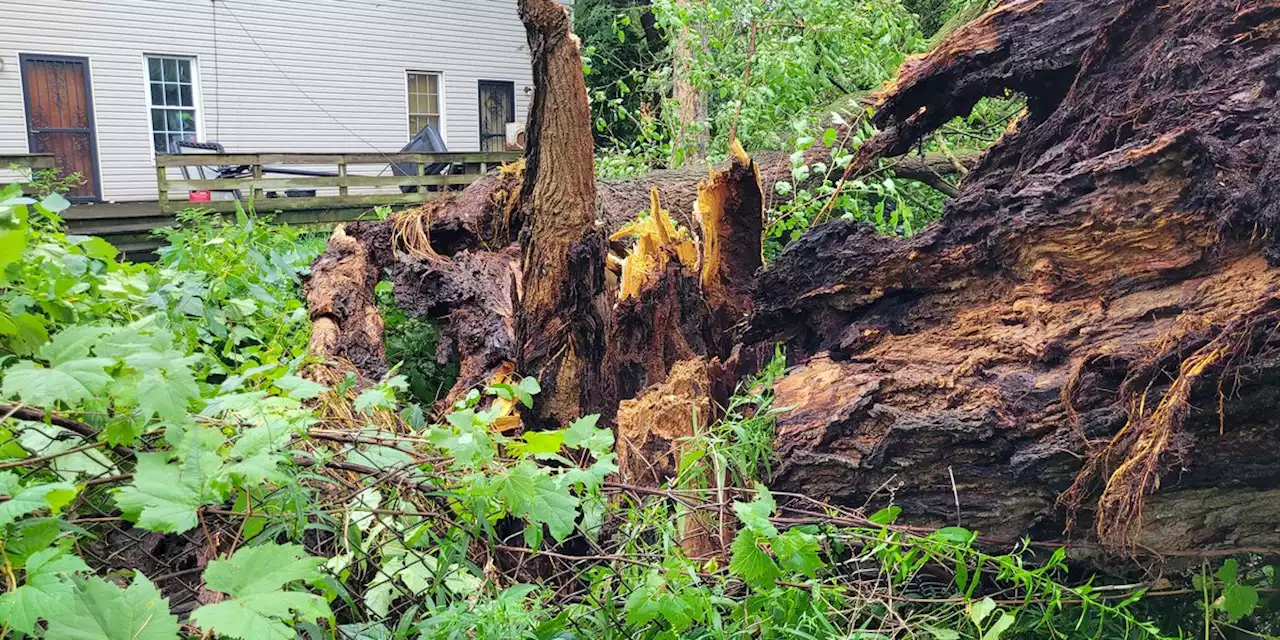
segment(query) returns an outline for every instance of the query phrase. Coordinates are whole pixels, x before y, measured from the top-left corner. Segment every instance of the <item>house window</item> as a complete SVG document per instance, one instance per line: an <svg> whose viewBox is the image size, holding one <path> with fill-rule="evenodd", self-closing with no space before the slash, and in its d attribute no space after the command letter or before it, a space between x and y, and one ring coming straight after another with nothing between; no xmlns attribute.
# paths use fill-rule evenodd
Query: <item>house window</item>
<svg viewBox="0 0 1280 640"><path fill-rule="evenodd" d="M190 58L166 56L146 56L149 85L148 85L151 127L154 150L158 153L176 153L174 143L178 141L197 141L197 111L195 95L194 61Z"/></svg>
<svg viewBox="0 0 1280 640"><path fill-rule="evenodd" d="M408 114L408 131L410 139L414 136L425 126L430 125L439 130L441 125L440 106L440 77L439 73L408 72L407 76Z"/></svg>

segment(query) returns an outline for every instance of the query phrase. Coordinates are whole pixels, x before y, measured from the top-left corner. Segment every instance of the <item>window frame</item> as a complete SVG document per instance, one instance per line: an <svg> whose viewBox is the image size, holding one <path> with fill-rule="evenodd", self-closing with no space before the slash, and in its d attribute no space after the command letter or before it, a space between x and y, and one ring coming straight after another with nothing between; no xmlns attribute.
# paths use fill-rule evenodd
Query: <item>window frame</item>
<svg viewBox="0 0 1280 640"><path fill-rule="evenodd" d="M429 116L434 114L424 114L412 112L412 99L413 95L410 91L409 86L410 77L414 75L426 75L435 76L437 80L437 93L436 100L437 116L441 137L447 141L446 132L445 93L445 73L438 71L433 71L421 69L410 68L405 70L403 77L403 84L405 91L405 116L403 122L407 129L406 141L411 140L417 134L417 130L410 130L413 116Z"/></svg>
<svg viewBox="0 0 1280 640"><path fill-rule="evenodd" d="M146 106L147 144L153 166L158 152L154 145L156 132L152 118L154 109L194 111L195 141L204 141L205 125L199 55L192 54L149 52L143 52L142 59L143 83L142 88ZM156 105L152 100L151 88L150 59L171 59L187 61L190 66L190 71L192 94L192 107L171 107L167 105Z"/></svg>

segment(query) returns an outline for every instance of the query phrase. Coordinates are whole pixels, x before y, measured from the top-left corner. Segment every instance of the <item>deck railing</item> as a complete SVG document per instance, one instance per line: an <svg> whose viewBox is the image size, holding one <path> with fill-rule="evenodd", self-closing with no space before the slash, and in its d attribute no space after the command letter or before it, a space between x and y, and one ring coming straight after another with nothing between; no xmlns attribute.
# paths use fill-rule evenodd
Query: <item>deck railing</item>
<svg viewBox="0 0 1280 640"><path fill-rule="evenodd" d="M192 206L223 212L235 211L235 200L213 200L209 202L188 202L188 194L193 191L238 192L241 201L253 198L258 210L281 211L344 209L368 209L382 205L411 205L428 201L443 191L458 189L480 178L491 167L518 160L522 155L517 152L465 152L459 153L304 153L210 154L160 154L156 156L156 172L160 213L170 214ZM206 179L175 178L173 174L183 167L213 167L218 166L244 167L250 175L245 177ZM267 198L270 193L284 194L287 190L326 191L312 196ZM392 175L392 164L413 166L415 175ZM427 169L448 166L444 173L428 175ZM419 187L408 194L397 187ZM368 168L352 172L355 166Z"/></svg>
<svg viewBox="0 0 1280 640"><path fill-rule="evenodd" d="M56 161L53 154L0 154L0 187L13 183L23 184L24 192L29 192L31 174L37 171L56 168Z"/></svg>

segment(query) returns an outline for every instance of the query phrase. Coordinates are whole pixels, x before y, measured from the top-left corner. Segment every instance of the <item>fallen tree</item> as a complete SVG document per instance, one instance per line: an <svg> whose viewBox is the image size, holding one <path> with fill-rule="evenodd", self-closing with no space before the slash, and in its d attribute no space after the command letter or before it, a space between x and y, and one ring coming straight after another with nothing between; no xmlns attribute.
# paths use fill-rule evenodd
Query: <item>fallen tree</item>
<svg viewBox="0 0 1280 640"><path fill-rule="evenodd" d="M544 393L524 426L558 425L584 411L599 411L617 430L623 473L652 486L670 478L683 429L756 364L756 353L784 341L794 367L777 385L778 405L792 407L779 421L777 487L854 506L894 501L921 524L959 523L1001 537L1097 537L1112 549L1178 554L1210 547L1275 546L1280 464L1267 408L1277 401L1275 228L1280 215L1277 89L1280 4L1258 0L1237 3L1010 0L949 36L931 54L908 62L881 98L875 120L883 131L862 146L842 177L851 178L887 157L908 156L924 136L982 99L1011 89L1027 95L1028 113L968 174L941 222L908 239L888 239L853 221L835 221L813 228L764 270L758 260L764 206L786 158L736 157L717 173L669 172L621 183L593 183L576 47L559 7L548 0L521 0L537 81L527 168L507 167L454 196L385 222L359 223L338 231L307 287L321 357L345 360L369 379L386 371L368 304L378 274L388 274L402 307L446 322L446 349L456 348L463 372L449 398L511 370L543 376ZM716 551L704 521L692 523L698 552ZM952 158L915 161L931 173ZM645 209L652 225L625 229Z"/></svg>

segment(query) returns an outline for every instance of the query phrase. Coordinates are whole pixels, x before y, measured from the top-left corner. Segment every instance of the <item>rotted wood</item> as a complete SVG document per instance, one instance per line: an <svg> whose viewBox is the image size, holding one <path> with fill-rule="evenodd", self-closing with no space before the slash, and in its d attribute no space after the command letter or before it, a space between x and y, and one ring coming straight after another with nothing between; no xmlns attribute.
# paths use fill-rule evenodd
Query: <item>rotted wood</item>
<svg viewBox="0 0 1280 640"><path fill-rule="evenodd" d="M383 341L383 322L377 307L374 289L381 277L381 264L371 257L369 249L355 237L348 235L340 225L330 237L326 250L313 264L310 274L304 279L304 291L312 324L308 353L326 362L347 363L365 377L376 380L386 372L387 366Z"/></svg>
<svg viewBox="0 0 1280 640"><path fill-rule="evenodd" d="M1277 546L1280 454L1270 413L1279 401L1277 223L1280 218L1280 80L1280 3L1258 0L1230 3L1196 1L1070 2L1014 0L956 31L930 54L906 64L875 116L884 133L864 145L862 158L909 149L928 131L969 110L978 99L1012 89L1028 93L1030 113L972 169L941 221L909 239L889 239L853 222L835 221L814 229L785 251L757 280L747 341L787 341L796 367L778 382L776 403L795 408L780 419L776 444L781 463L772 486L859 506L894 502L919 523L964 525L1000 537L1095 538L1120 553L1174 552L1218 546Z"/></svg>

